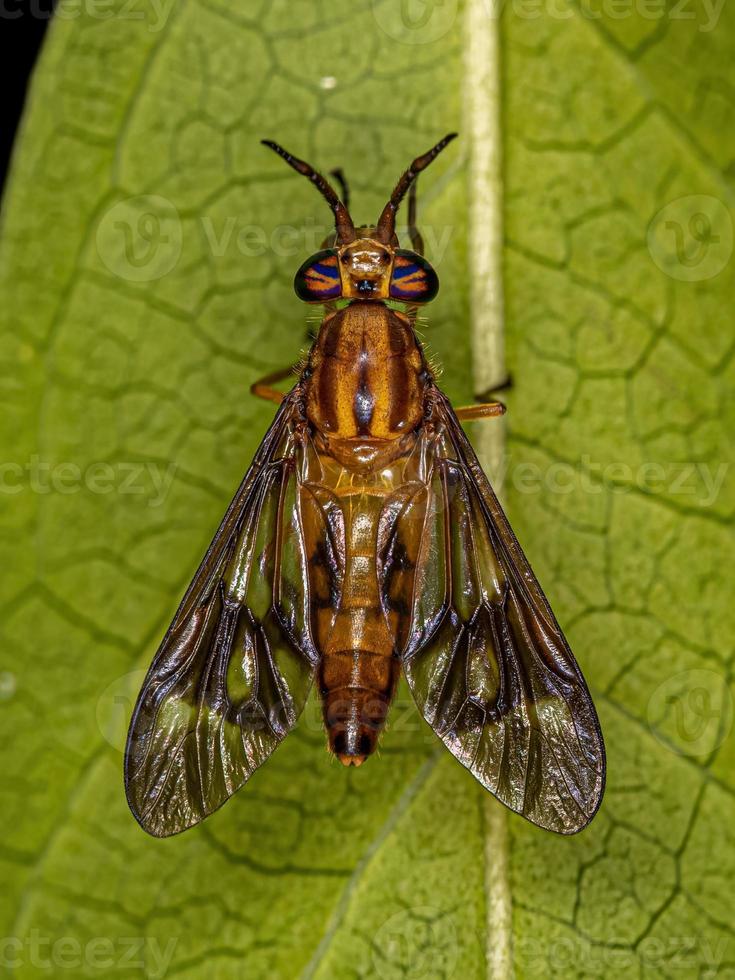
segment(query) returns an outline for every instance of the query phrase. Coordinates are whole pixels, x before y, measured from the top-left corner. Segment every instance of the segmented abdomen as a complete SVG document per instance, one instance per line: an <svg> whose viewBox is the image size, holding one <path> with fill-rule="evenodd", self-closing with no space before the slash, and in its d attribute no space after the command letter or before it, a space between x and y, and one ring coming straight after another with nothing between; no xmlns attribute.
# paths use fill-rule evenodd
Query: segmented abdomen
<svg viewBox="0 0 735 980"><path fill-rule="evenodd" d="M304 509L304 518L309 521L310 506L316 505L323 516L323 532L310 542L309 579L314 639L321 655L318 679L331 750L346 764L358 764L374 750L395 690L400 668L395 649L395 643L381 606L377 573L377 541L378 523L385 499L395 489L383 478L355 474L340 468L340 476L335 487L313 487L314 503Z"/></svg>

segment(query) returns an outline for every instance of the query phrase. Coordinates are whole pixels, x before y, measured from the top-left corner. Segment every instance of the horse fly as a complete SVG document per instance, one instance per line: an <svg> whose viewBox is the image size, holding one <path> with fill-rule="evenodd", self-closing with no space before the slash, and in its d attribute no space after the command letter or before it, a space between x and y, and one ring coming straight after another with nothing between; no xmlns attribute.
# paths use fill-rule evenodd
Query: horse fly
<svg viewBox="0 0 735 980"><path fill-rule="evenodd" d="M453 755L501 802L537 825L566 835L583 829L594 816L604 791L605 761L601 731L587 686L561 630L459 422L501 415L505 409L497 401L453 410L435 380L415 331L416 312L436 296L440 284L415 226L416 178L457 135L449 134L405 170L374 226L355 226L340 171L341 198L324 176L271 141L262 141L317 188L333 212L336 232L296 272L295 291L300 300L325 307L320 329L292 390L284 396L273 385L289 372L279 372L253 384L253 392L280 407L148 671L133 714L125 756L126 791L131 810L144 829L155 836L173 835L202 821L239 789L294 727L314 681L318 686L330 751L346 766L361 766L375 750L402 671L421 714ZM395 215L408 193L410 250L399 247Z"/></svg>

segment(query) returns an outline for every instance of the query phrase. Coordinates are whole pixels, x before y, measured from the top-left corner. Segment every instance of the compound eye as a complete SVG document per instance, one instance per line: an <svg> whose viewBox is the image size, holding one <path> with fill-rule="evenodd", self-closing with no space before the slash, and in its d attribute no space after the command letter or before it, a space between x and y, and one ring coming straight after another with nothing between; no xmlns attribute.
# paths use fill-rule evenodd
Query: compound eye
<svg viewBox="0 0 735 980"><path fill-rule="evenodd" d="M439 282L437 274L429 262L421 256L409 250L396 249L389 294L392 299L409 303L423 303L431 301L437 295L439 288Z"/></svg>
<svg viewBox="0 0 735 980"><path fill-rule="evenodd" d="M322 303L339 298L342 294L341 279L339 269L338 253L336 249L326 249L312 255L298 270L294 279L294 288L297 296L305 302Z"/></svg>

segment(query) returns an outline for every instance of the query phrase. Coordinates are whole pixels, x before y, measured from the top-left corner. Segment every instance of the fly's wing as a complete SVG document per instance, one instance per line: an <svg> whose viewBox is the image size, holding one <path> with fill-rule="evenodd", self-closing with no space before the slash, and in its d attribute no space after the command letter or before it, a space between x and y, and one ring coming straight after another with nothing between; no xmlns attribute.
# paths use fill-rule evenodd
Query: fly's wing
<svg viewBox="0 0 735 980"><path fill-rule="evenodd" d="M300 521L299 482L299 444L293 434L293 424L299 413L296 388L281 407L227 513L151 665L134 710L125 753L125 783L129 806L142 827L157 838L177 833L202 821L240 788L294 726L306 699L318 658L308 630L307 563Z"/></svg>
<svg viewBox="0 0 735 980"><path fill-rule="evenodd" d="M409 687L424 717L455 757L501 802L536 825L566 835L582 830L595 814L603 794L605 774L604 745L595 709L584 679L544 595L458 421L445 398L437 392L433 416L420 438L406 485L383 509L379 565L384 608L399 643Z"/></svg>

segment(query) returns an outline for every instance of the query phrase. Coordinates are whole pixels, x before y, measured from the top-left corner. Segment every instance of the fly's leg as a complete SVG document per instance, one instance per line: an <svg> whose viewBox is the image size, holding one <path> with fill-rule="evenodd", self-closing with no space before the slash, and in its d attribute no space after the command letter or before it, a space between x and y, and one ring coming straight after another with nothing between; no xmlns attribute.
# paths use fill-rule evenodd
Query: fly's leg
<svg viewBox="0 0 735 980"><path fill-rule="evenodd" d="M483 392L476 395L477 401L490 400L490 396L499 391L507 390L513 388L513 381L511 375L507 375L504 379L498 383L487 389Z"/></svg>
<svg viewBox="0 0 735 980"><path fill-rule="evenodd" d="M271 386L293 375L296 369L295 365L279 370L267 375L253 383L250 388L250 393L255 396L280 405L286 396L286 394Z"/></svg>
<svg viewBox="0 0 735 980"><path fill-rule="evenodd" d="M408 233L412 246L414 252L421 256L424 256L424 243L423 238L416 225L417 203L416 199L417 189L417 178L412 184L409 191L408 210Z"/></svg>
<svg viewBox="0 0 735 980"><path fill-rule="evenodd" d="M463 406L455 410L457 417L461 420L467 421L502 416L507 410L503 403L496 401L481 401L481 399L486 398L495 392L511 388L513 384L509 374L505 379L478 397L479 404L468 406Z"/></svg>
<svg viewBox="0 0 735 980"><path fill-rule="evenodd" d="M466 421L482 419L502 416L506 412L506 408L504 404L500 402L489 402L480 404L459 407L455 409L455 413L458 419L462 421Z"/></svg>

